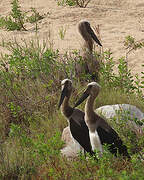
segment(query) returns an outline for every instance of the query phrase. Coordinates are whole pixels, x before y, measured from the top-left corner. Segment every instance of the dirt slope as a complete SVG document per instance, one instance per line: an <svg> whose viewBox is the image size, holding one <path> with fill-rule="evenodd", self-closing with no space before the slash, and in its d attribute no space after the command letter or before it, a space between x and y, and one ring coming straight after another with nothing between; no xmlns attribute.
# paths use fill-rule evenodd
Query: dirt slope
<svg viewBox="0 0 144 180"><path fill-rule="evenodd" d="M63 7L57 5L57 0L19 0L22 10L29 10L32 6L41 14L47 14L45 18L39 22L39 30L37 35L41 41L46 40L50 41L53 45L53 49L59 49L61 53L66 50L79 49L81 44L81 37L77 30L77 23L82 19L86 19L90 22L92 26L100 25L100 29L101 39L104 49L105 50L111 48L115 60L116 62L118 57L125 56L126 51L124 49L123 42L126 36L130 35L134 37L138 40L144 39L144 3L140 0L135 1L133 0L111 0L107 2L106 0L92 0L86 8L72 7ZM18 42L23 38L29 40L32 38L36 38L36 34L34 30L34 26L28 23L26 26L28 30L27 32L18 32L16 31L10 32L0 29L0 41L3 39L8 40L16 38ZM144 50L141 49L134 52L129 55L128 62L129 67L132 69L133 73L139 73L143 70L141 65L144 64ZM10 0L0 0L0 15L8 15L11 7ZM60 40L59 31L61 27L66 28L66 33L64 40ZM0 52L4 53L6 50L0 47Z"/></svg>

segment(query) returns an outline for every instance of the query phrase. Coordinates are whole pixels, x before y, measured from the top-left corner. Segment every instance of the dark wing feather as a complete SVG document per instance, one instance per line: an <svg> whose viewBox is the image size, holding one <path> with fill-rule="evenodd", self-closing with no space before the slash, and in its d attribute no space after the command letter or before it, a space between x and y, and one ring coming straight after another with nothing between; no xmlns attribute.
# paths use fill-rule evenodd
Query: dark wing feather
<svg viewBox="0 0 144 180"><path fill-rule="evenodd" d="M117 156L117 152L119 154L127 157L130 158L129 153L128 155L127 147L125 146L120 138L114 129L110 128L107 132L103 127L99 126L97 129L98 134L100 138L102 144L106 144L109 145L108 148L110 152L116 156Z"/></svg>
<svg viewBox="0 0 144 180"><path fill-rule="evenodd" d="M70 126L70 130L73 137L84 149L85 151L91 153L89 154L94 154L91 147L89 135L89 131L87 126L84 120L84 112L81 111L77 109L75 109L70 119L69 118Z"/></svg>
<svg viewBox="0 0 144 180"><path fill-rule="evenodd" d="M91 36L96 43L101 46L102 46L102 45L94 32L91 27L89 23L87 22L85 22L85 26L87 31Z"/></svg>

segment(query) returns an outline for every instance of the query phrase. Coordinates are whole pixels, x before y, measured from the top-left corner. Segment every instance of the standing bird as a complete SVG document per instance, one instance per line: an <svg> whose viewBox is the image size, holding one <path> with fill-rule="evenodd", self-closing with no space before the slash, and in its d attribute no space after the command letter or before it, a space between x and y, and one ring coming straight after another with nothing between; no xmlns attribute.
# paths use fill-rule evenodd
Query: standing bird
<svg viewBox="0 0 144 180"><path fill-rule="evenodd" d="M73 89L72 85L72 81L68 79L64 79L61 83L62 89L61 95L58 107L59 109L61 106L61 111L67 119L69 124L71 134L74 139L84 150L84 151L89 152L92 156L94 152L92 150L91 143L90 145L89 131L87 126L84 120L84 112L83 112L78 109L73 109L69 104L69 100Z"/></svg>
<svg viewBox="0 0 144 180"><path fill-rule="evenodd" d="M84 40L83 46L82 49L82 53L80 54L82 58L83 59L79 61L81 62L76 62L75 71L76 69L76 75L79 76L83 73L85 74L89 74L93 80L98 80L98 74L100 67L99 61L93 55L93 48L94 40L99 46L103 46L102 45L95 34L91 27L89 22L85 20L83 20L79 22L78 27L79 32L83 38Z"/></svg>
<svg viewBox="0 0 144 180"><path fill-rule="evenodd" d="M100 151L102 154L102 145L107 143L109 151L116 156L117 156L117 154L123 155L125 157L130 158L129 153L128 155L127 147L125 146L120 138L114 129L101 117L94 112L93 106L95 98L98 96L100 90L100 86L99 84L95 82L90 82L92 83L89 83L86 90L78 101L76 102L75 107L76 107L80 104L87 98L89 98L88 99L85 106L85 121L88 127L89 131L91 144L92 146L92 150L96 149Z"/></svg>

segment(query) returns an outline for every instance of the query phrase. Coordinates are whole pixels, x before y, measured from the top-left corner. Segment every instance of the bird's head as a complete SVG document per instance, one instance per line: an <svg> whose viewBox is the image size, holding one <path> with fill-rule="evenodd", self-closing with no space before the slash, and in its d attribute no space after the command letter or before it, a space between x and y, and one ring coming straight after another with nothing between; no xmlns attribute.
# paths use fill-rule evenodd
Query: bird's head
<svg viewBox="0 0 144 180"><path fill-rule="evenodd" d="M92 82L88 84L87 87L87 88L76 103L74 107L76 107L82 103L88 96L92 96L93 98L97 97L97 96L99 93L101 86L96 82Z"/></svg>
<svg viewBox="0 0 144 180"><path fill-rule="evenodd" d="M78 25L78 29L80 33L84 39L86 41L90 41L88 40L93 39L99 46L103 46L102 45L94 32L91 27L89 22L86 20L81 20Z"/></svg>
<svg viewBox="0 0 144 180"><path fill-rule="evenodd" d="M62 89L60 98L58 107L59 109L62 104L65 97L69 98L71 94L73 88L72 85L72 81L69 79L64 79L63 81L62 79L61 86L61 91Z"/></svg>

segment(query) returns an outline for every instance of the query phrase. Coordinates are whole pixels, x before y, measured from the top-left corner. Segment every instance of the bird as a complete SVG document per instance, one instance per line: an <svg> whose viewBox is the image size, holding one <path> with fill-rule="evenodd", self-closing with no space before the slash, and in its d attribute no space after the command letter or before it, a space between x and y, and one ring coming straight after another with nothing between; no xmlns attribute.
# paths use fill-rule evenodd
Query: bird
<svg viewBox="0 0 144 180"><path fill-rule="evenodd" d="M80 61L76 61L75 68L76 76L80 77L83 73L90 75L91 79L97 81L98 81L99 78L98 75L100 67L100 64L98 60L93 55L93 46L95 41L99 46L103 47L101 43L95 34L91 27L89 22L86 20L81 20L78 24L78 30L82 37L84 41L83 46L81 50L80 59Z"/></svg>
<svg viewBox="0 0 144 180"><path fill-rule="evenodd" d="M118 155L118 154L128 158L129 160L130 158L130 156L127 150L127 148L123 143L117 132L101 117L94 111L93 106L95 99L98 95L101 88L101 86L96 82L90 82L92 83L88 83L87 88L77 102L75 103L74 108L81 104L86 98L88 98L85 105L85 116L84 118L89 130L90 138L92 148L93 152L95 149L99 151L100 151L101 155L103 152L103 148L102 148L104 144L108 145L108 150L117 157Z"/></svg>
<svg viewBox="0 0 144 180"><path fill-rule="evenodd" d="M103 116L109 123L111 120L111 119L115 118L117 124L120 121L124 121L126 122L125 127L130 129L130 131L134 133L136 136L138 138L144 135L144 130L143 132L144 127L144 123L142 121L144 118L144 114L140 109L133 105L129 104L115 104L111 105L105 105L100 107L96 109L95 108L95 112ZM67 144L71 141L72 143L72 138L70 135L70 130L68 125L63 131L62 136L62 140Z"/></svg>
<svg viewBox="0 0 144 180"><path fill-rule="evenodd" d="M61 106L61 111L64 116L65 116L68 121L69 126L71 134L77 144L78 143L84 150L84 152L88 152L91 155L95 154L94 153L92 150L92 149L89 136L89 131L87 126L84 120L84 112L76 108L74 110L69 104L69 100L73 89L72 82L70 79L64 79L63 81L62 79L61 85L62 89L60 98L58 108L58 110Z"/></svg>

